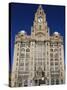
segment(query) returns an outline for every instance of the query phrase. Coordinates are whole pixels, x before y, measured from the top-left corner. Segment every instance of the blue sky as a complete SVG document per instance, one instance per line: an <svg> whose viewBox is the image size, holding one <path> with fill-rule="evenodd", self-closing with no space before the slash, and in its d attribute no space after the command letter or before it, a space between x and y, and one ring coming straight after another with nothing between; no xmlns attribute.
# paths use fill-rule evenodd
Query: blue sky
<svg viewBox="0 0 67 90"><path fill-rule="evenodd" d="M35 13L36 12L39 5L37 4L29 4L15 3L10 3L9 6L10 6L9 11L10 9L9 13L10 12L9 16L10 18L10 28L9 32L11 35L9 36L11 36L10 40L11 38L11 42L10 45L11 43L10 47L11 53L11 57L10 61L11 63L10 67L11 67L13 59L14 48L14 44L15 36L19 31L24 30L28 33L26 34L30 34L31 30L31 25L32 27ZM43 8L45 13L46 13L46 18L48 25L48 26L50 29L50 34L51 34L56 31L59 32L62 36L66 36L65 35L65 7L63 6L47 5L42 5ZM64 37L64 41L65 41L65 37Z"/></svg>

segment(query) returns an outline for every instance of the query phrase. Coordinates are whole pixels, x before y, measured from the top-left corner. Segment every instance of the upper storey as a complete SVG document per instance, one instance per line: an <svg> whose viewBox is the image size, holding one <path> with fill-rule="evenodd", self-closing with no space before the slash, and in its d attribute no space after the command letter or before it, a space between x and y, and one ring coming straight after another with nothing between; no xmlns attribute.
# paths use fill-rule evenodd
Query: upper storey
<svg viewBox="0 0 67 90"><path fill-rule="evenodd" d="M31 28L31 35L26 35L28 34L24 31L20 31L16 36L15 40L16 42L19 41L33 41L31 40L39 41L43 41L56 42L63 42L63 37L57 32L56 32L51 36L50 37L49 30L46 19L46 15L41 5L40 5L37 10L34 17L33 26Z"/></svg>

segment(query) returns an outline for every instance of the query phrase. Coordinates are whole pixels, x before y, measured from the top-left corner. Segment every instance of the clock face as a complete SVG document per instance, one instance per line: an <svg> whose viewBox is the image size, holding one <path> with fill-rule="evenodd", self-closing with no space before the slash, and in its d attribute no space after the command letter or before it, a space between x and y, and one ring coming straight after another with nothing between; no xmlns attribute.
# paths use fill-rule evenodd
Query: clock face
<svg viewBox="0 0 67 90"><path fill-rule="evenodd" d="M39 17L38 20L39 24L40 23L43 21L42 17Z"/></svg>

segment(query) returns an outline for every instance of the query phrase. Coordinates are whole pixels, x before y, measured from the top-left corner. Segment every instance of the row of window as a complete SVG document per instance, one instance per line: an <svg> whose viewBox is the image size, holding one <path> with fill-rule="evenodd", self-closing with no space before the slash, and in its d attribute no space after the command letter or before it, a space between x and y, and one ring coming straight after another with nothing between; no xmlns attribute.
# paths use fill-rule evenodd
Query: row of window
<svg viewBox="0 0 67 90"><path fill-rule="evenodd" d="M29 58L30 58L30 54L26 53L26 55L23 53L21 53L20 57L22 58L26 58L24 57Z"/></svg>
<svg viewBox="0 0 67 90"><path fill-rule="evenodd" d="M55 65L59 65L58 64L58 62L53 62L51 62L50 65L54 65L54 64L55 63Z"/></svg>
<svg viewBox="0 0 67 90"><path fill-rule="evenodd" d="M21 51L25 52L23 51L30 52L30 49L28 48L25 50L24 48L21 48Z"/></svg>
<svg viewBox="0 0 67 90"><path fill-rule="evenodd" d="M56 57L55 59L51 58L50 61L58 61L58 59Z"/></svg>
<svg viewBox="0 0 67 90"><path fill-rule="evenodd" d="M57 78L56 81L53 79L51 81L51 82L52 85L56 84L60 84L60 82ZM61 84L63 84L63 80L61 80Z"/></svg>
<svg viewBox="0 0 67 90"><path fill-rule="evenodd" d="M48 45L50 44L50 46L61 46L61 44L57 42L53 42L55 43L45 43ZM26 46L24 45L30 46L30 43L28 42L21 42L21 46L24 47ZM44 45L44 42L34 42L39 45ZM18 45L19 47L19 42Z"/></svg>
<svg viewBox="0 0 67 90"><path fill-rule="evenodd" d="M56 48L55 49L51 48L50 51L53 52L54 51L55 52L59 50L60 51L61 51L61 47L60 49Z"/></svg>

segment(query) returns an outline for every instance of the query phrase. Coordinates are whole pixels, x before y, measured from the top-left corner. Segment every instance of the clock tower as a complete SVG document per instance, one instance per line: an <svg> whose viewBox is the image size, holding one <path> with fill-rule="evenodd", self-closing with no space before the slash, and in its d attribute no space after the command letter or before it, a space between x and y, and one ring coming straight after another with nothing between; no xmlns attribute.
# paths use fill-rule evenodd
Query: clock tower
<svg viewBox="0 0 67 90"><path fill-rule="evenodd" d="M45 14L43 9L41 5L38 7L36 14L35 12L35 15L33 23L33 27L31 28L32 30L31 29L32 37L36 36L40 34L44 35L44 37L45 41L48 37L49 39L49 29L47 25L46 16L46 14Z"/></svg>
<svg viewBox="0 0 67 90"><path fill-rule="evenodd" d="M49 60L50 56L50 44L49 39L50 41L49 34L49 30L46 19L46 14L45 14L43 9L41 5L39 5L39 6L35 14L35 15L32 28L31 29L31 38L30 45L31 43L30 48L30 54L31 58L29 67L30 69L30 75L29 80L31 80L36 83L37 86L39 80L40 84L42 83L42 79L44 79L44 84L46 84L51 83L47 81L49 81L50 69L49 71L50 67L49 66L50 62L50 58ZM47 76L48 74L48 78Z"/></svg>

